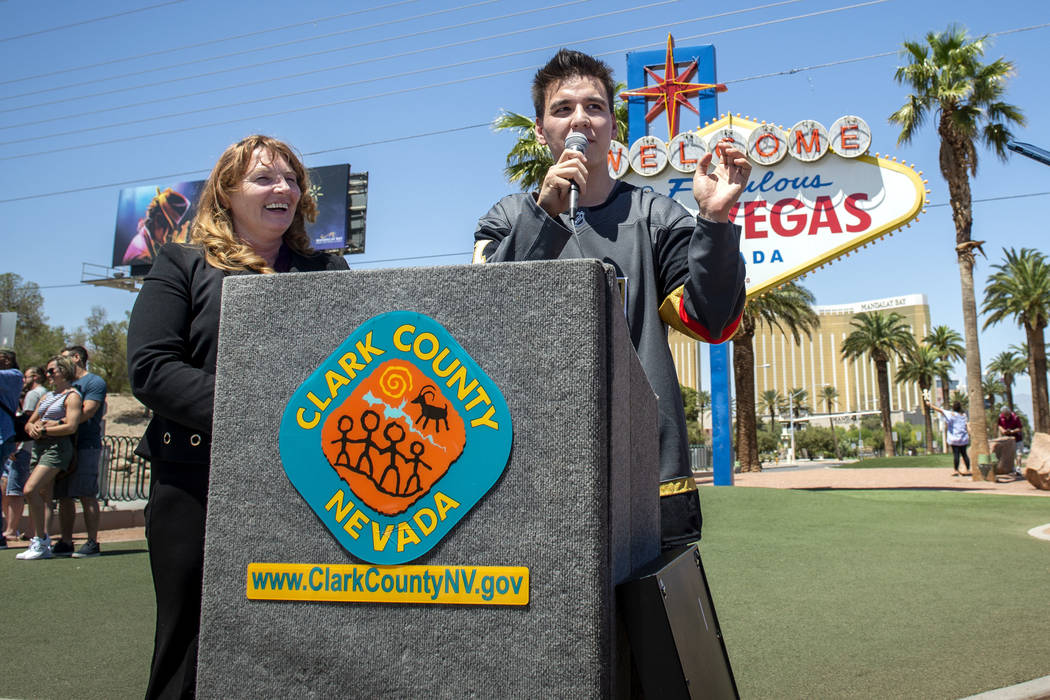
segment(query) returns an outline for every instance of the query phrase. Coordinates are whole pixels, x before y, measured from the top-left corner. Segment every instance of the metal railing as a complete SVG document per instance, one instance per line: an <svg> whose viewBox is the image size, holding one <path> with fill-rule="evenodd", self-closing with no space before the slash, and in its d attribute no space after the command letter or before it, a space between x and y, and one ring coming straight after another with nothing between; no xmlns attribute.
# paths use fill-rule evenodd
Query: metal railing
<svg viewBox="0 0 1050 700"><path fill-rule="evenodd" d="M707 471L711 469L711 463L710 448L706 445L690 445L689 449L691 468L693 472Z"/></svg>
<svg viewBox="0 0 1050 700"><path fill-rule="evenodd" d="M99 470L99 499L104 502L113 501L133 501L147 498L149 489L148 462L133 453L140 438L117 436L106 436L102 438L103 447Z"/></svg>

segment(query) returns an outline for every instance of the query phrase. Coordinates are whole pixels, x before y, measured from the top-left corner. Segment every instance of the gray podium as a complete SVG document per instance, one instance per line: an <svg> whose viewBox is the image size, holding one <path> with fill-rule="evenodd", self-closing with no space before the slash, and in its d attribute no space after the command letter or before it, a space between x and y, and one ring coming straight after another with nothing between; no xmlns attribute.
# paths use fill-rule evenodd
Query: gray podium
<svg viewBox="0 0 1050 700"><path fill-rule="evenodd" d="M616 610L614 586L659 554L656 400L631 346L614 277L597 261L553 262L231 277L225 281L220 335L197 694L206 698L623 697L630 695L630 654ZM295 390L354 329L373 316L395 309L425 314L446 327L502 390L515 424L511 458L500 480L446 538L414 564L526 566L530 571L530 603L525 607L257 601L246 598L246 569L255 561L343 564L354 563L284 475L278 451L278 428L284 407Z"/></svg>

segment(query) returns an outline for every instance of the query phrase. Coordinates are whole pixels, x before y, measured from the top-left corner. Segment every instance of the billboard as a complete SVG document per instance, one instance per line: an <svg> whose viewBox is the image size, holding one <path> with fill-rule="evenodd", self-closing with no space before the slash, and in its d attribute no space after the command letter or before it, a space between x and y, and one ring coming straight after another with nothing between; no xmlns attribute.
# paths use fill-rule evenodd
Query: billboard
<svg viewBox="0 0 1050 700"><path fill-rule="evenodd" d="M122 189L119 195L112 259L112 267L131 266L134 274L144 274L161 246L169 242L186 242L204 181L198 180L162 186L154 185ZM315 250L348 250L352 253L364 253L365 192L367 187L367 174L351 174L349 164L310 168L310 191L318 206L317 220L306 227Z"/></svg>

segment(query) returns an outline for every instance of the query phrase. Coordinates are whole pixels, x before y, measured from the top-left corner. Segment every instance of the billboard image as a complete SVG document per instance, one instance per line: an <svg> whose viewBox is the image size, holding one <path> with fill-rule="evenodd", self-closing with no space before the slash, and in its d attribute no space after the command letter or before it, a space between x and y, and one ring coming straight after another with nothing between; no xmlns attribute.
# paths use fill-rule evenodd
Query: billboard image
<svg viewBox="0 0 1050 700"><path fill-rule="evenodd" d="M164 186L152 185L120 190L114 241L112 267L132 266L134 274L144 274L162 245L171 242L188 242L190 225L196 212L197 203L205 181L197 180ZM309 169L310 191L317 205L318 214L315 222L306 226L314 249L321 251L351 248L351 252L363 252L363 230L355 234L353 244L348 243L349 212L351 203L349 183L351 179L350 165L344 164ZM363 211L357 217L363 219Z"/></svg>
<svg viewBox="0 0 1050 700"><path fill-rule="evenodd" d="M119 195L113 254L113 266L138 265L150 265L159 248L167 242L188 242L189 224L192 220L197 199L203 186L203 181L177 183L169 187L147 186L123 189Z"/></svg>

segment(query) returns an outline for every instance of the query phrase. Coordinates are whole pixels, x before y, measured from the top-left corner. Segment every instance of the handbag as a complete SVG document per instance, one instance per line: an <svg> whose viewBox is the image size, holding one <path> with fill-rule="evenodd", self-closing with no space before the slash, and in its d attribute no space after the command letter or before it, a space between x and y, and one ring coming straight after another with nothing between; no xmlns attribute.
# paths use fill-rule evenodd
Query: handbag
<svg viewBox="0 0 1050 700"><path fill-rule="evenodd" d="M14 426L14 435L13 440L16 442L23 442L31 440L30 436L25 432L25 428L30 416L26 414L16 414L10 410L7 406L0 402L0 406L12 419Z"/></svg>

